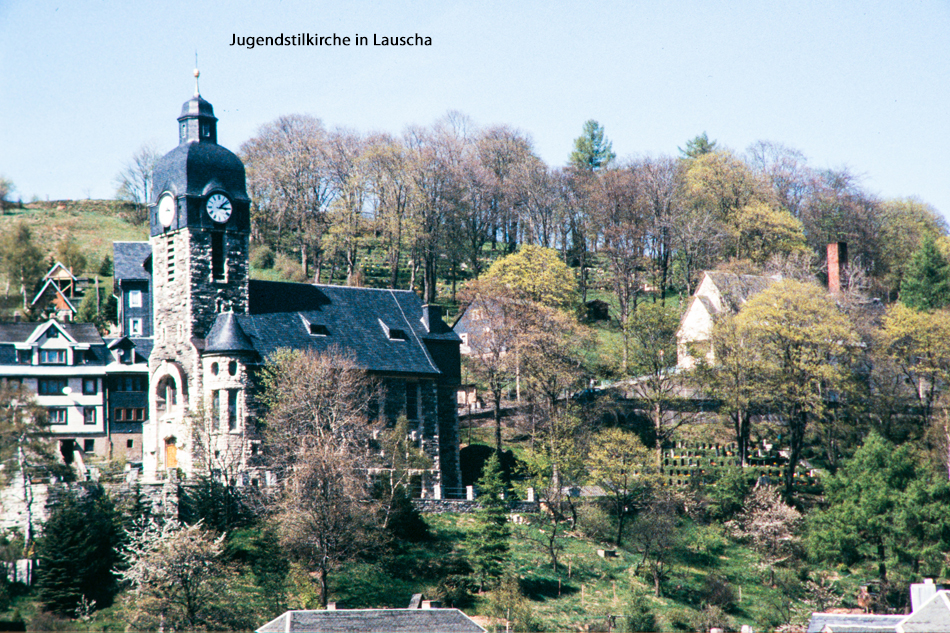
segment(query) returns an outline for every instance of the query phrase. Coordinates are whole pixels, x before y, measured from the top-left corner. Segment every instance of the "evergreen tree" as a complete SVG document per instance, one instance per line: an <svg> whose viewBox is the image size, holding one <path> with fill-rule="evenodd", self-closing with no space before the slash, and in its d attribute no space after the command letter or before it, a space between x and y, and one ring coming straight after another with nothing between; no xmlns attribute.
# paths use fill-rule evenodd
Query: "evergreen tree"
<svg viewBox="0 0 950 633"><path fill-rule="evenodd" d="M78 492L70 491L57 503L44 527L43 537L38 541L37 555L39 563L38 597L46 609L67 616L73 616L81 603L95 601L95 608L108 607L116 593L117 583L112 571L119 559L118 552L122 542L121 519L111 500L98 485Z"/></svg>
<svg viewBox="0 0 950 633"><path fill-rule="evenodd" d="M714 152L717 148L717 141L709 141L706 131L687 142L685 148L679 148L682 158L686 159L693 158Z"/></svg>
<svg viewBox="0 0 950 633"><path fill-rule="evenodd" d="M27 308L29 295L46 270L43 252L34 244L31 231L25 223L21 221L4 233L0 241L0 270L11 285L17 287L23 298L23 307Z"/></svg>
<svg viewBox="0 0 950 633"><path fill-rule="evenodd" d="M580 170L593 172L606 167L616 158L616 154L612 151L612 143L605 138L604 128L595 120L589 120L584 124L582 136L575 139L574 148L569 159L571 164Z"/></svg>
<svg viewBox="0 0 950 633"><path fill-rule="evenodd" d="M933 310L950 304L950 264L937 247L933 238L928 236L923 241L907 266L906 275L900 290L900 301L909 307L919 310Z"/></svg>
<svg viewBox="0 0 950 633"><path fill-rule="evenodd" d="M497 453L493 453L485 464L482 478L478 482L479 493L478 500L480 506L476 516L476 528L469 536L470 560L482 589L496 584L503 575L508 557L510 530L508 523L508 505L505 497L506 487Z"/></svg>

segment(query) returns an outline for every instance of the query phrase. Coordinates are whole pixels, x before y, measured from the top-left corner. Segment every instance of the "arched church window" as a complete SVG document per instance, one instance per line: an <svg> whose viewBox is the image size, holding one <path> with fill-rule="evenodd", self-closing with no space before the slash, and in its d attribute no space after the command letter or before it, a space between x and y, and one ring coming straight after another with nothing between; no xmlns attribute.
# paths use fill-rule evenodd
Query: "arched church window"
<svg viewBox="0 0 950 633"><path fill-rule="evenodd" d="M231 376L235 376L237 372L237 365L236 361L230 361L228 365L228 374Z"/></svg>

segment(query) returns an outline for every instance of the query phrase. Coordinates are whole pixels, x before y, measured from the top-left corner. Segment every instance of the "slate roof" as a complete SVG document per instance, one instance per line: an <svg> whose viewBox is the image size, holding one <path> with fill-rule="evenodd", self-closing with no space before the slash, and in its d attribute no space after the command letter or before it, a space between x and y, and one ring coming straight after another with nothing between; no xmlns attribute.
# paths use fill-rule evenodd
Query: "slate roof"
<svg viewBox="0 0 950 633"><path fill-rule="evenodd" d="M848 614L821 613L813 613L808 625L807 633L821 633L825 631L862 633L863 632L894 632L899 622L907 616L903 615Z"/></svg>
<svg viewBox="0 0 950 633"><path fill-rule="evenodd" d="M214 188L223 188L234 198L248 200L245 185L245 171L243 165L236 155L224 147L212 142L186 142L178 145L163 157L156 166L153 174L152 199L157 200L163 191L170 191L179 196L184 195L199 197L206 195Z"/></svg>
<svg viewBox="0 0 950 633"><path fill-rule="evenodd" d="M927 633L950 632L950 591L940 590L910 615L905 616L895 629L901 633Z"/></svg>
<svg viewBox="0 0 950 633"><path fill-rule="evenodd" d="M7 343L22 343L27 341L37 328L43 327L46 323L40 322L33 322L29 323L0 323L0 344ZM104 341L95 326L89 323L64 323L58 322L56 324L80 344L103 345Z"/></svg>
<svg viewBox="0 0 950 633"><path fill-rule="evenodd" d="M289 611L257 629L257 633L484 633L485 630L457 609L359 609L348 610Z"/></svg>
<svg viewBox="0 0 950 633"><path fill-rule="evenodd" d="M151 278L150 264L146 269L146 262L152 255L151 244L146 241L141 242L113 242L114 278L119 279L147 280Z"/></svg>
<svg viewBox="0 0 950 633"><path fill-rule="evenodd" d="M778 280L773 277L750 275L739 275L731 273L712 271L706 271L705 275L713 282L719 291L725 308L733 313L737 313L744 303L760 292L766 289Z"/></svg>
<svg viewBox="0 0 950 633"><path fill-rule="evenodd" d="M249 315L217 316L211 332L215 332L224 319L234 319L257 353L266 358L281 348L325 350L336 348L352 355L358 365L372 372L403 374L438 375L440 371L425 343L460 343L460 337L447 327L436 327L430 333L423 320L424 311L420 298L412 291L299 284L251 280L249 284ZM209 335L206 346L212 341ZM400 330L405 337L399 338Z"/></svg>
<svg viewBox="0 0 950 633"><path fill-rule="evenodd" d="M219 315L216 319L206 339L204 351L208 353L241 352L255 352L253 344L240 327L233 312L227 312Z"/></svg>

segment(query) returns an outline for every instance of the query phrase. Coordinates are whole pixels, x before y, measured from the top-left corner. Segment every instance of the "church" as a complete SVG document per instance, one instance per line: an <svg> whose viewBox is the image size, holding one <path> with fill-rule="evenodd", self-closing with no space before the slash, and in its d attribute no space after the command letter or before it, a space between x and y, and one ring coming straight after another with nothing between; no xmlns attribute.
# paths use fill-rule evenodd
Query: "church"
<svg viewBox="0 0 950 633"><path fill-rule="evenodd" d="M378 410L390 422L404 415L414 429L410 434L431 460L432 468L420 480L423 496L454 497L461 486L456 392L460 379L459 337L444 323L440 306L425 305L413 291L273 282L250 279L249 250L251 200L247 194L244 165L236 155L217 143L217 121L211 104L199 95L196 84L195 96L184 103L178 121L179 145L161 159L154 172L150 211L150 241L140 255L148 272L147 305L151 314L151 347L148 364L148 416L142 427L143 480L159 482L196 473L236 473L239 484L264 486L272 484L270 474L257 467L261 447L255 419L255 374L278 349L338 350L349 355L384 387Z"/></svg>

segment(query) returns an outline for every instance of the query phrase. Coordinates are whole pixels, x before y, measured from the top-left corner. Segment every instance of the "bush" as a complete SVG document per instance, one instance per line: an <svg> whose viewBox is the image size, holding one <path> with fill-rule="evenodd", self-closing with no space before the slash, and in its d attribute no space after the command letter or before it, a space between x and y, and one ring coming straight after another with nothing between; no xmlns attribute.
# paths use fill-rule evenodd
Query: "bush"
<svg viewBox="0 0 950 633"><path fill-rule="evenodd" d="M273 252L270 247L265 245L255 248L251 253L251 265L255 268L262 270L270 269L274 267L275 263L275 257Z"/></svg>
<svg viewBox="0 0 950 633"><path fill-rule="evenodd" d="M616 535L616 529L608 512L599 504L595 502L581 504L577 508L578 527L584 536L593 540L604 543L612 542Z"/></svg>
<svg viewBox="0 0 950 633"><path fill-rule="evenodd" d="M731 585L727 582L725 578L717 574L710 574L705 577L703 586L700 595L703 602L707 605L718 607L724 610L728 611L736 606L736 594Z"/></svg>
<svg viewBox="0 0 950 633"><path fill-rule="evenodd" d="M436 597L442 602L445 607L457 608L461 609L469 607L474 603L473 594L476 588L475 583L469 576L452 574L446 577L439 582L435 591Z"/></svg>
<svg viewBox="0 0 950 633"><path fill-rule="evenodd" d="M656 618L650 609L650 604L648 599L644 595L635 594L628 603L625 615L624 630L630 633L648 632L657 631L658 629Z"/></svg>
<svg viewBox="0 0 950 633"><path fill-rule="evenodd" d="M282 253L276 256L274 264L274 269L282 275L286 279L293 282L306 282L307 278L300 264L292 258Z"/></svg>

